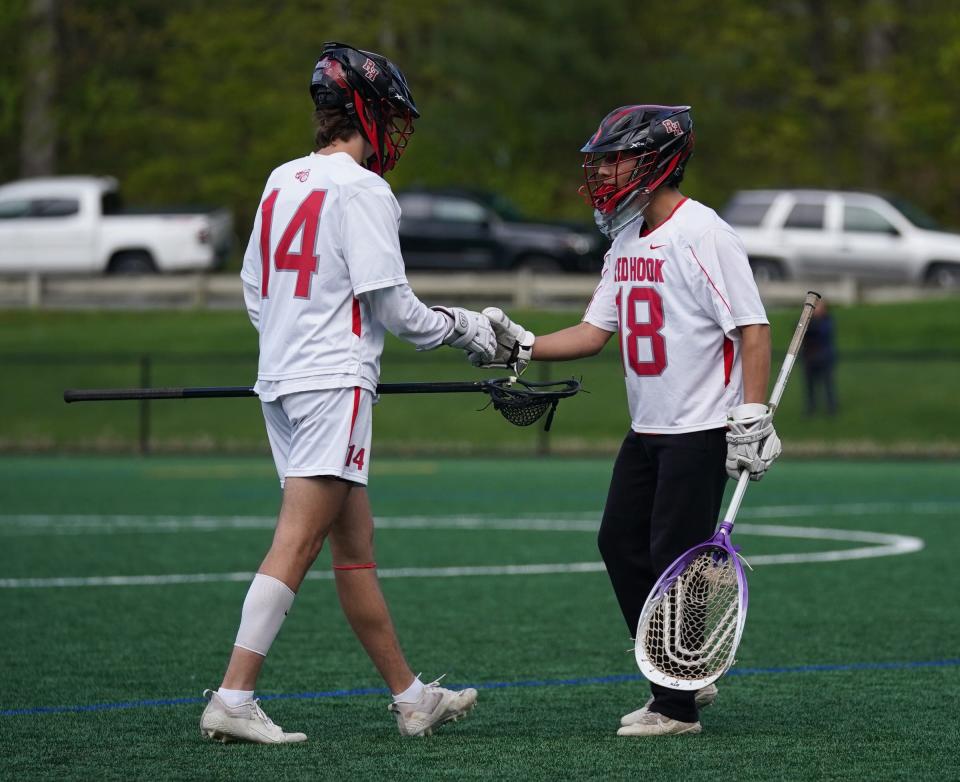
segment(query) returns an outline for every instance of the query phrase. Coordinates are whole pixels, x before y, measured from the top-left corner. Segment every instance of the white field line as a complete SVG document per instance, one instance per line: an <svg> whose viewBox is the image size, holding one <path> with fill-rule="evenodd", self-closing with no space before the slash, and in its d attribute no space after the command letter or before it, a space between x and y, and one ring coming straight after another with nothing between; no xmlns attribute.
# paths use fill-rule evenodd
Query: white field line
<svg viewBox="0 0 960 782"><path fill-rule="evenodd" d="M769 525L740 524L736 529L739 534L863 543L874 544L857 548L805 553L762 555L749 558L751 565L788 564L839 561L905 554L921 550L925 543L917 537L864 531ZM219 582L248 581L254 575L249 572L216 573L0 579L0 588L84 587L89 586L145 586ZM381 528L410 529L482 529L560 531L595 531L596 520L498 519L475 517L432 518L424 517L396 517L377 520ZM379 569L379 577L386 578L497 576L600 572L605 568L601 562ZM243 517L242 524L235 524L240 519L215 519L211 517L193 517L179 522L203 523L202 529L208 529L210 524L226 521L232 524L219 529L252 526L250 517ZM132 531L128 523L136 519L138 524L150 517L78 517L86 521L92 518L120 520L125 531ZM309 572L307 578L328 580L333 577L331 571ZM68 517L0 517L0 524L9 518L46 519L63 519ZM172 522L175 517L152 517L154 521L164 518ZM260 526L266 519L252 519ZM33 534L44 534L39 528Z"/></svg>
<svg viewBox="0 0 960 782"><path fill-rule="evenodd" d="M148 586L174 584L249 581L255 576L253 572L222 573L81 577L0 579L0 588L111 586ZM563 573L599 572L605 570L601 561L579 563L537 564L502 566L472 566L404 568L378 568L378 578L458 577L477 576L524 575L543 575ZM312 580L331 580L334 572L327 570L311 570L306 577Z"/></svg>
<svg viewBox="0 0 960 782"><path fill-rule="evenodd" d="M276 517L256 516L207 516L63 514L0 514L0 537L64 535L147 533L163 534L182 531L211 532L223 530L273 529ZM597 530L601 512L590 513L559 513L546 517L521 516L508 519L474 515L377 517L376 522L378 529L455 529L588 532ZM960 514L960 502L879 502L871 503L765 506L741 509L739 518L792 518L862 516L879 514L922 515ZM749 525L741 524L735 529L748 534ZM791 531L799 528L785 527Z"/></svg>

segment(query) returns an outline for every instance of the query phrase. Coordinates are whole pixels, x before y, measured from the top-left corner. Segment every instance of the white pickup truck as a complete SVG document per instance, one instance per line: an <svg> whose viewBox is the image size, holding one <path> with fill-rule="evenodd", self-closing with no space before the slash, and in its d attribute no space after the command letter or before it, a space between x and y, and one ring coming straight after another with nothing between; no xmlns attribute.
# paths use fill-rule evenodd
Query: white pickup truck
<svg viewBox="0 0 960 782"><path fill-rule="evenodd" d="M735 194L723 212L723 217L741 235L757 281L769 281L785 279L850 278L866 284L922 284L947 288L960 287L960 235L940 230L934 221L914 206L901 200L868 193L818 190L745 190Z"/></svg>
<svg viewBox="0 0 960 782"><path fill-rule="evenodd" d="M223 209L206 212L125 213L122 208L116 180L109 177L64 176L21 180L0 186L0 273L137 273L170 272L214 269L227 258L233 238L233 222L230 213Z"/></svg>

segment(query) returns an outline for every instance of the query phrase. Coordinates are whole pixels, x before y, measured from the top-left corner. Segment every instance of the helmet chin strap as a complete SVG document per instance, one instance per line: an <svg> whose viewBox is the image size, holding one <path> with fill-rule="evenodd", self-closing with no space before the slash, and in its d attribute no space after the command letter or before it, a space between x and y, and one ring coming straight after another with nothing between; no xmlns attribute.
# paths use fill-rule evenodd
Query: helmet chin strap
<svg viewBox="0 0 960 782"><path fill-rule="evenodd" d="M596 225L603 235L611 241L628 226L642 216L652 199L653 192L644 188L638 190L631 194L621 202L611 215L605 214L598 210L594 210L594 217Z"/></svg>

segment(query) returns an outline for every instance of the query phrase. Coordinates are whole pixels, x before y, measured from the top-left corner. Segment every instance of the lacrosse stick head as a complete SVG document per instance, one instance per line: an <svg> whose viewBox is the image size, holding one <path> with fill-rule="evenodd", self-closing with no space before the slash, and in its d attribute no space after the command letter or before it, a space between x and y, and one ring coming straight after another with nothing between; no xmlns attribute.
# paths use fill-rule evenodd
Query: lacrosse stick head
<svg viewBox="0 0 960 782"><path fill-rule="evenodd" d="M544 429L549 430L557 407L561 399L572 396L581 389L580 381L572 378L560 381L549 381L541 382L520 380L516 376L489 381L487 390L490 396L492 405L507 421L517 426L528 426L538 422L546 413L547 417Z"/></svg>
<svg viewBox="0 0 960 782"><path fill-rule="evenodd" d="M717 680L732 666L745 622L748 603L747 581L739 556L730 542L731 523L725 521L712 539L687 551L668 568L654 586L641 612L636 635L635 654L638 665L645 677L655 684L677 690L698 690Z"/></svg>

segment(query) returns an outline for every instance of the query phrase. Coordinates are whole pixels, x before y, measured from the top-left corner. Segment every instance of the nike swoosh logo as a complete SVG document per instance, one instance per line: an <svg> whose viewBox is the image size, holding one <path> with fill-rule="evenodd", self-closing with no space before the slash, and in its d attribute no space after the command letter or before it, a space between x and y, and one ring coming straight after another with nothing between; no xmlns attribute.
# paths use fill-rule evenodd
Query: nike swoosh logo
<svg viewBox="0 0 960 782"><path fill-rule="evenodd" d="M658 245L651 244L650 247L651 250L655 250L663 247L667 245L666 244L662 244Z"/></svg>

